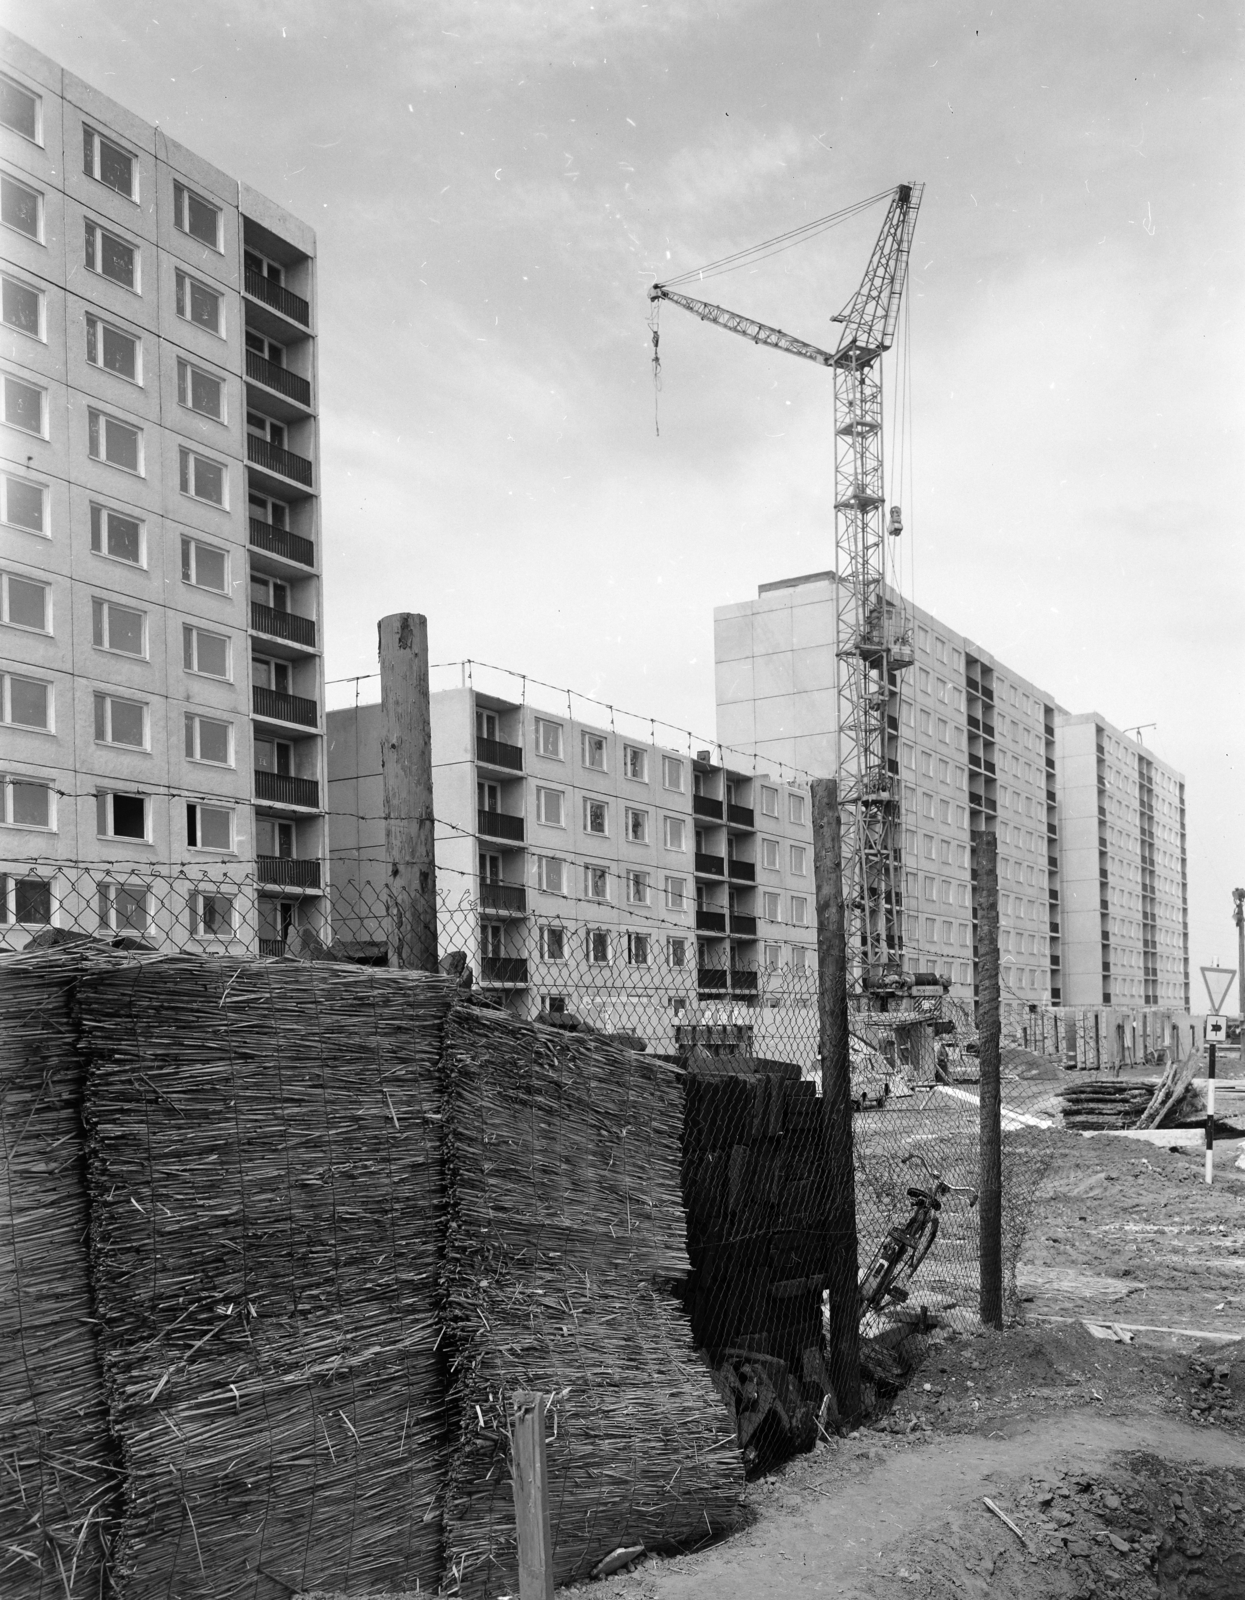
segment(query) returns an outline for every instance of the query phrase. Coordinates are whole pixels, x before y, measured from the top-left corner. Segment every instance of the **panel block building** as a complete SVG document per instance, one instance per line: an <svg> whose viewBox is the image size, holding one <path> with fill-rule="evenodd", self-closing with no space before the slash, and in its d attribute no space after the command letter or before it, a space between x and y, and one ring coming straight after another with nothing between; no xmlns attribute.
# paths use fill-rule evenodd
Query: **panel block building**
<svg viewBox="0 0 1245 1600"><path fill-rule="evenodd" d="M0 935L11 945L50 925L216 948L274 946L298 923L320 924L324 843L314 235L306 225L7 33L0 34L0 384L0 676L3 755L0 821Z"/></svg>

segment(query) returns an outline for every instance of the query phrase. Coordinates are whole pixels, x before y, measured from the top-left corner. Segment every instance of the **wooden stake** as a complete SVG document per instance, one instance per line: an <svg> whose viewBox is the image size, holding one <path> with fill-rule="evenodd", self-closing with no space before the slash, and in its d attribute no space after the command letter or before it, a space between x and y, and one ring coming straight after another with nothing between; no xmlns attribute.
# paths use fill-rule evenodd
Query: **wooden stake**
<svg viewBox="0 0 1245 1600"><path fill-rule="evenodd" d="M383 617L378 624L382 715L381 755L387 872L388 958L389 966L437 971L437 922L427 628L424 615L403 613Z"/></svg>
<svg viewBox="0 0 1245 1600"><path fill-rule="evenodd" d="M519 1556L519 1600L553 1600L554 1591L545 1430L546 1399L543 1395L527 1392L515 1392L511 1397L512 1407L511 1432L513 1488Z"/></svg>
<svg viewBox="0 0 1245 1600"><path fill-rule="evenodd" d="M976 832L973 837L977 868L979 996L978 1027L980 1080L979 1113L979 1259L980 1271L979 1310L982 1323L998 1329L1003 1325L1001 1209L1001 1125L999 952L997 838L992 832Z"/></svg>
<svg viewBox="0 0 1245 1600"><path fill-rule="evenodd" d="M858 1273L847 986L846 929L843 899L841 831L836 780L814 779L811 788L811 803L817 924L819 1019L827 1177L830 1193L827 1217L832 1236L828 1282L829 1322L827 1352L840 1416L853 1421L861 1414Z"/></svg>

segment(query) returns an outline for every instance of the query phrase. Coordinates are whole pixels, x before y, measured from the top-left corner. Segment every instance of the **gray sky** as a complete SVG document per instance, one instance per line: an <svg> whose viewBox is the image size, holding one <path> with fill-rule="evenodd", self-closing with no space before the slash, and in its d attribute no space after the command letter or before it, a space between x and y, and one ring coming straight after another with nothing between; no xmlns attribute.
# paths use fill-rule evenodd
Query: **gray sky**
<svg viewBox="0 0 1245 1600"><path fill-rule="evenodd" d="M668 307L662 318L661 438L655 437L646 285L912 178L927 183L912 260L910 486L904 497L916 599L1076 710L1096 709L1120 726L1157 722L1145 739L1188 778L1194 1006L1200 1005L1199 963L1234 962L1230 888L1245 881L1241 512L1241 44L1232 4L1063 0L1040 4L815 4L815 0L379 2L2 0L6 25L137 113L310 221L320 236L327 675L372 670L377 615L402 608L427 612L434 657L490 660L713 734L712 606L753 596L759 582L832 565L832 384L826 372L723 335ZM757 272L719 279L707 296L820 342L863 270L881 210Z"/></svg>

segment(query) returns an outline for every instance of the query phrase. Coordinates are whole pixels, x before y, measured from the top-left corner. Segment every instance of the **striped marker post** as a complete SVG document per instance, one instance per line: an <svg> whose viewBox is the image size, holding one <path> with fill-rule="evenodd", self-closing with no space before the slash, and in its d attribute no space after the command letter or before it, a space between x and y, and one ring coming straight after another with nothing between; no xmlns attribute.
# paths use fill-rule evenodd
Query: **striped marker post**
<svg viewBox="0 0 1245 1600"><path fill-rule="evenodd" d="M1208 1044L1208 1069L1207 1112L1205 1128L1205 1181L1208 1185L1213 1183L1214 1114L1217 1045L1213 1039Z"/></svg>

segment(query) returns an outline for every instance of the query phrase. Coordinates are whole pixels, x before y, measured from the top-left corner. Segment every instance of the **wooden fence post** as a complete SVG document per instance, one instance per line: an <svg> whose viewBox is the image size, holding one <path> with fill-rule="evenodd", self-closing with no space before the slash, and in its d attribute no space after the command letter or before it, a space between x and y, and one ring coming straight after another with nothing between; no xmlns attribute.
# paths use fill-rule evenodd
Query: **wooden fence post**
<svg viewBox="0 0 1245 1600"><path fill-rule="evenodd" d="M980 1080L979 1089L979 1310L982 1324L1001 1329L1003 1321L1001 1208L1002 1204L1001 1138L1000 1021L997 837L991 832L979 832L974 835L977 868L979 1004L978 1027Z"/></svg>
<svg viewBox="0 0 1245 1600"><path fill-rule="evenodd" d="M542 1395L528 1392L516 1392L511 1395L512 1413L510 1430L512 1451L512 1475L519 1557L519 1600L553 1600L554 1590L545 1429L546 1398Z"/></svg>
<svg viewBox="0 0 1245 1600"><path fill-rule="evenodd" d="M383 617L378 624L382 723L381 756L385 829L388 965L437 972L437 917L427 625L424 615L403 613Z"/></svg>
<svg viewBox="0 0 1245 1600"><path fill-rule="evenodd" d="M823 1110L830 1196L827 1215L834 1243L827 1286L829 1318L827 1341L830 1374L837 1387L836 1400L840 1417L853 1420L861 1414L859 1336L858 1254L854 1177L845 919L843 897L841 833L837 780L813 779L811 801L817 923L819 1030Z"/></svg>

